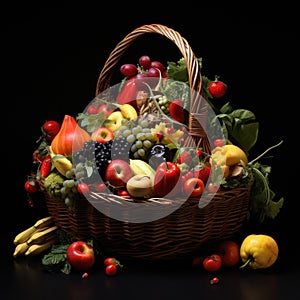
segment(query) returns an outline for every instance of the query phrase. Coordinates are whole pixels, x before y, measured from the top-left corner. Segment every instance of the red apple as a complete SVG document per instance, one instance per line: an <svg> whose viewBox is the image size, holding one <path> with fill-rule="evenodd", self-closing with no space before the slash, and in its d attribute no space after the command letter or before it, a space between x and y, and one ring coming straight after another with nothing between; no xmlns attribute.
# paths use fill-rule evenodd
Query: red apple
<svg viewBox="0 0 300 300"><path fill-rule="evenodd" d="M97 142L101 143L105 143L113 139L114 137L114 132L110 129L106 127L102 126L97 128L92 132L91 137L91 139Z"/></svg>
<svg viewBox="0 0 300 300"><path fill-rule="evenodd" d="M127 161L120 159L116 159L111 161L108 165L106 169L105 176L105 180L115 187L121 187L126 186L127 181L134 175L129 163Z"/></svg>
<svg viewBox="0 0 300 300"><path fill-rule="evenodd" d="M93 247L86 242L84 241L79 240L70 244L67 250L66 255L67 260L75 271L81 271L83 272L88 270L91 269L95 262L95 253Z"/></svg>

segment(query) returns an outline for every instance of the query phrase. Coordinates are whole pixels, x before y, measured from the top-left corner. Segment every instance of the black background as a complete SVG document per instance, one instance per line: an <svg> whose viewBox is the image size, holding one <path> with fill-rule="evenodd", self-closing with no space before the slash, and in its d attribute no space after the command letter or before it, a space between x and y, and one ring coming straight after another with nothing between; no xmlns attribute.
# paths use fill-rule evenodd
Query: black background
<svg viewBox="0 0 300 300"><path fill-rule="evenodd" d="M283 144L271 152L275 156L266 162L272 166L270 183L277 196L285 198L284 206L276 220L268 220L257 230L275 236L278 240L283 255L288 256L294 245L294 240L288 237L297 229L298 205L297 171L299 163L297 142L298 138L297 107L299 92L297 73L298 69L296 16L292 8L273 8L266 11L252 5L234 12L229 8L194 6L185 2L179 7L172 3L164 12L159 4L152 2L145 5L123 4L110 4L87 5L70 3L48 4L38 4L28 3L24 4L12 3L2 12L1 38L2 42L2 145L1 149L2 163L2 198L1 223L6 242L10 243L17 232L29 225L45 212L39 207L32 208L28 207L23 186L32 164L32 153L35 147L35 140L40 136L40 126L47 120L54 119L61 121L65 114L74 115L83 110L95 95L96 83L100 72L108 56L119 41L135 28L145 24L158 23L171 27L187 39L196 56L203 58L203 74L211 78L217 74L228 86L228 93L225 101L230 101L235 107L249 109L254 112L260 124L259 140L251 152L252 159L271 146L283 140ZM135 63L140 55L147 54L155 59L164 62L171 60L175 61L182 56L172 44L160 37L143 37L127 51L124 62ZM9 224L5 221L4 217L9 217Z"/></svg>

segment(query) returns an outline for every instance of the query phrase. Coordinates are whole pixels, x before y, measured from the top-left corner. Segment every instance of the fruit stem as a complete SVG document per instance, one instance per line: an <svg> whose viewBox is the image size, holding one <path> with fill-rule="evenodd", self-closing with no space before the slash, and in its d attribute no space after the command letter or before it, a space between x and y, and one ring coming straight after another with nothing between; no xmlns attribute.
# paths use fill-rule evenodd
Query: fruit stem
<svg viewBox="0 0 300 300"><path fill-rule="evenodd" d="M243 269L248 266L251 261L252 263L253 258L252 260L252 257L249 257L245 263L239 267L239 269Z"/></svg>

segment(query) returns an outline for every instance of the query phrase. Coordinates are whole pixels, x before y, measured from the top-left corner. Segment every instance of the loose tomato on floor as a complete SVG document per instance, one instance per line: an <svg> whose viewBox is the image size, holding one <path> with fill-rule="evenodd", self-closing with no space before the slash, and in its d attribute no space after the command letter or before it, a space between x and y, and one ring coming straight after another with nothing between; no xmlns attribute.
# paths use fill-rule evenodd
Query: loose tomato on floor
<svg viewBox="0 0 300 300"><path fill-rule="evenodd" d="M221 268L222 264L222 259L220 255L218 254L212 254L212 255L205 257L203 261L203 266L206 271L211 272L215 272L219 270Z"/></svg>
<svg viewBox="0 0 300 300"><path fill-rule="evenodd" d="M226 240L222 242L221 243L218 247L218 252L222 259L222 266L227 267L231 267L237 265L240 260L240 249L239 245L235 242L231 240Z"/></svg>
<svg viewBox="0 0 300 300"><path fill-rule="evenodd" d="M109 276L111 276L116 275L118 270L116 265L114 264L108 264L105 269L105 274Z"/></svg>
<svg viewBox="0 0 300 300"><path fill-rule="evenodd" d="M184 183L184 190L185 194L191 196L191 197L195 197L199 196L203 193L205 186L203 181L199 178L192 177L192 178L187 179Z"/></svg>

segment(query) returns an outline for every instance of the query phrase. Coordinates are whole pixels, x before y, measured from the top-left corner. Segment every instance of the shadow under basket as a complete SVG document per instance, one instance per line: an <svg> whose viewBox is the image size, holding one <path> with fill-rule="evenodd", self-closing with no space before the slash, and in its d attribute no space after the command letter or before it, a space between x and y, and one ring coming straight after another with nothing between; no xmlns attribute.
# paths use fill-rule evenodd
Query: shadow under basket
<svg viewBox="0 0 300 300"><path fill-rule="evenodd" d="M201 201L209 203L199 208L199 198L189 198L178 208L168 215L159 219L143 223L135 223L120 221L100 212L91 201L79 196L73 209L69 209L61 200L50 197L46 194L46 203L49 213L60 228L78 238L94 238L104 252L121 258L130 259L161 260L177 259L184 258L207 244L232 237L237 233L245 221L248 209L250 193L249 187L239 187L230 191L218 192L212 199L202 196ZM95 202L102 201L109 203L117 200L121 203L125 201L135 201L123 197L101 193L93 195ZM149 203L155 201L164 208L164 206L172 205L171 201L163 198L148 199Z"/></svg>

